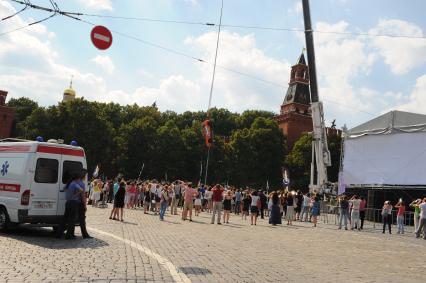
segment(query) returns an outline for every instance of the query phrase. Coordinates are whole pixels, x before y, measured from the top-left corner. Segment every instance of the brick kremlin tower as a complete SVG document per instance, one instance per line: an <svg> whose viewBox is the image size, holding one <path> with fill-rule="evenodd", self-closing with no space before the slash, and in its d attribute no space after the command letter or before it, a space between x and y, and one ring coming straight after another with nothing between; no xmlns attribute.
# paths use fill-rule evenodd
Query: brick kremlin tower
<svg viewBox="0 0 426 283"><path fill-rule="evenodd" d="M313 130L312 116L310 110L310 98L309 77L308 68L303 52L300 56L296 65L292 66L288 90L281 106L280 114L275 118L287 139L287 149L290 150L293 148L294 144L300 137L303 133L310 132Z"/></svg>
<svg viewBox="0 0 426 283"><path fill-rule="evenodd" d="M1 90L0 91L0 139L6 138L10 138L13 122L13 118L15 113L15 109L11 107L7 107L6 104L6 100L8 92Z"/></svg>

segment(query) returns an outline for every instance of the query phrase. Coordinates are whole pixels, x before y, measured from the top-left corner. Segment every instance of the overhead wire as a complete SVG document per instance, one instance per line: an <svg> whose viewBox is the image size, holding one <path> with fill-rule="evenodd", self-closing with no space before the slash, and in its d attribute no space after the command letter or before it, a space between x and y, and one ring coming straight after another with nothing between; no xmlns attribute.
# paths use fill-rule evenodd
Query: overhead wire
<svg viewBox="0 0 426 283"><path fill-rule="evenodd" d="M27 25L23 26L10 30L0 33L0 37L14 32L30 27L30 25Z"/></svg>
<svg viewBox="0 0 426 283"><path fill-rule="evenodd" d="M109 15L93 14L78 12L60 11L56 3L53 5L56 9L52 9L33 4L29 1L11 0L12 1L32 8L39 9L51 12L56 12L63 15L68 14L68 15L92 17L116 19L127 20L133 20L154 22L171 23L178 24L199 25L203 26L218 27L217 23L210 22L192 21L163 19L144 17L137 17L117 16ZM316 30L315 29L311 32L326 34L345 35L356 36L379 37L401 38L422 39L426 39L426 36L420 35L389 34L360 32L355 32ZM272 27L265 26L245 25L227 24L221 23L221 27L263 30L296 32L304 32L305 30L301 28Z"/></svg>
<svg viewBox="0 0 426 283"><path fill-rule="evenodd" d="M12 0L13 1L23 5L25 5L24 8L17 12L11 15L1 19L1 21L3 21L11 18L26 10L28 8L34 8L43 10L49 12L50 12L54 13L47 17L42 19L14 29L0 33L0 37L14 32L22 30L36 24L38 24L48 20L52 18L58 14L59 8L56 3L52 0L50 0L51 3L54 8L56 4L56 9L53 10L48 8L42 7L37 5L33 5L29 0L22 1Z"/></svg>
<svg viewBox="0 0 426 283"><path fill-rule="evenodd" d="M128 34L112 29L109 30L114 33L123 37L131 39L147 45L161 49L168 52L172 53L189 58L195 60L199 62L206 62L205 60L196 57L167 47L141 39L137 37ZM71 18L90 25L92 26L96 26L97 25L93 23L82 19L77 17L69 16L67 16Z"/></svg>
<svg viewBox="0 0 426 283"><path fill-rule="evenodd" d="M129 20L144 21L151 22L172 23L178 24L199 25L214 26L217 24L206 22L199 22L187 21L177 20L159 19L143 17L134 17L116 16L108 15L90 14L82 13L81 17L82 16L92 17L105 18L116 19Z"/></svg>
<svg viewBox="0 0 426 283"><path fill-rule="evenodd" d="M212 98L214 85L215 79L216 70L218 53L220 39L221 27L223 12L223 3L224 1L222 0L221 3L220 18L218 28L217 36L215 53L213 67L212 79L211 84L207 112L209 116L209 111L211 107Z"/></svg>
<svg viewBox="0 0 426 283"><path fill-rule="evenodd" d="M218 24L210 22L192 21L174 20L143 17L135 17L117 16L107 15L93 14L79 13L80 16L94 17L115 19L143 21L154 22L169 23L182 24L197 25L214 27L218 26ZM402 38L422 39L426 39L426 36L419 35L421 36L398 34L369 33L363 32L341 32L337 31L315 30L315 29L311 32L318 33L328 34L345 35L358 36L379 37ZM265 30L278 31L301 32L305 32L306 31L302 28L271 27L265 26L245 25L227 24L221 23L222 27L249 29Z"/></svg>
<svg viewBox="0 0 426 283"><path fill-rule="evenodd" d="M2 18L1 21L3 21L11 18L19 14L24 11L28 8L28 4L26 4L22 9L9 16Z"/></svg>
<svg viewBox="0 0 426 283"><path fill-rule="evenodd" d="M285 89L286 85L263 79L256 76L216 64L217 52L215 56L215 62L212 63L205 60L167 47L141 39L137 37L118 31L110 29L112 32L123 37L134 40L147 45L161 49L168 52L172 53L203 63L211 64L215 67L216 66L224 70L262 82L280 88ZM30 1L11 0L17 3L25 5L34 9L42 10L53 13L52 15L43 19L15 29L6 32L0 33L1 36L30 27L31 26L46 21L59 14L92 26L96 26L96 24L78 17L79 16L89 15L89 14L61 11L55 1L49 0L54 9L44 7L32 4ZM322 99L325 101L360 112L375 116L374 114L361 110L327 99ZM219 27L223 26L251 28L272 29L277 29L277 28L241 26L231 25L225 25L221 24L222 18L222 10L221 15ZM278 28L279 30L300 31L304 30ZM206 23L206 25L217 26L216 24L210 23ZM211 97L209 97L209 110L211 105ZM212 93L213 86L211 86L211 91ZM219 38L220 28L219 30L218 36ZM214 81L214 74L213 76L213 83ZM222 4L222 8L223 10L223 2ZM121 16L116 18L122 18ZM143 19L142 17L137 19ZM172 22L171 20L166 22ZM217 41L218 46L219 41Z"/></svg>
<svg viewBox="0 0 426 283"><path fill-rule="evenodd" d="M222 19L223 15L224 0L221 0L220 18L218 28L215 53L213 67L212 77L209 96L207 112L206 113L207 115L207 119L210 119L210 112L214 86L216 70L218 54L220 38L221 28ZM208 172L209 165L210 151L211 148L212 147L208 146L206 162L205 173L205 182L203 183L207 184Z"/></svg>

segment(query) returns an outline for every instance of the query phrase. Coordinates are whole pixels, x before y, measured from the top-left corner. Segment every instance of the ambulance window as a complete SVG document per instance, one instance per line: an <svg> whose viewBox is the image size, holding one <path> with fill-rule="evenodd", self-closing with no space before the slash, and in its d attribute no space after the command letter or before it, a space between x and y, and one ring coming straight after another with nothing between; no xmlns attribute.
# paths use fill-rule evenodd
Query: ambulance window
<svg viewBox="0 0 426 283"><path fill-rule="evenodd" d="M40 183L53 183L53 184L57 183L58 179L58 168L59 164L58 160L54 159L39 158L37 161L35 176L35 182Z"/></svg>
<svg viewBox="0 0 426 283"><path fill-rule="evenodd" d="M65 184L67 183L74 173L78 173L82 171L83 167L83 165L81 162L71 161L64 161L63 164L63 170L62 179L62 183Z"/></svg>

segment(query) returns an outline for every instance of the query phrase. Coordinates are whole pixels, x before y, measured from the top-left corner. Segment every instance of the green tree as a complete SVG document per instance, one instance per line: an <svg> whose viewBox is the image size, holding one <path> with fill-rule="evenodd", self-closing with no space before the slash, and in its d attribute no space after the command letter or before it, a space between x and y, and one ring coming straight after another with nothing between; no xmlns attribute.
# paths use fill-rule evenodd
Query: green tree
<svg viewBox="0 0 426 283"><path fill-rule="evenodd" d="M276 186L280 184L280 171L284 158L284 137L274 119L259 117L254 120L249 129L246 128L234 131L230 143L231 166L233 169L233 182L242 185L251 185L264 187L267 181Z"/></svg>
<svg viewBox="0 0 426 283"><path fill-rule="evenodd" d="M204 164L200 181L204 181L206 166L207 149L202 132L202 122L208 117L204 111L177 113L170 111L160 112L156 106L142 107L135 104L123 106L113 103L88 102L82 98L48 107L40 107L25 98L10 101L13 105L30 105L17 114L16 123L21 126L19 131L32 140L38 135L48 138L64 139L67 144L74 139L85 149L90 173L97 164L101 164L101 173L111 177L119 173L131 178L137 178L143 163L145 164L143 178L151 178L164 179L166 172L169 180L180 178L198 182L200 178L200 163ZM209 114L213 123L214 143L210 150L208 177L208 184L220 182L241 185L264 186L267 180L273 185L281 182L280 169L284 159L284 138L271 112L261 111L247 111L240 115L224 109L213 108ZM25 109L33 109L25 113Z"/></svg>
<svg viewBox="0 0 426 283"><path fill-rule="evenodd" d="M310 168L312 153L312 136L308 134L303 134L295 143L292 150L289 153L286 158L286 164L289 170L290 174L291 185L293 188L300 189L306 191L308 188L310 180Z"/></svg>
<svg viewBox="0 0 426 283"><path fill-rule="evenodd" d="M128 124L123 124L119 131L117 138L117 144L120 151L118 157L118 164L121 172L130 177L134 178L138 176L142 164L145 164L144 171L144 177L157 178L162 176L156 174L163 174L157 171L157 167L154 165L157 161L155 157L155 150L156 146L155 143L157 139L156 129L158 125L152 117L146 117L134 120Z"/></svg>
<svg viewBox="0 0 426 283"><path fill-rule="evenodd" d="M255 110L246 110L240 115L236 118L237 126L237 127L241 129L244 128L250 128L252 124L256 118L261 117L272 119L274 118L275 114L271 112L267 111Z"/></svg>
<svg viewBox="0 0 426 283"><path fill-rule="evenodd" d="M182 171L184 164L184 143L180 131L176 125L173 120L169 120L164 125L159 127L156 132L156 136L157 140L155 145L156 161L153 165L158 175L163 177L167 174L167 180L173 180L181 178Z"/></svg>
<svg viewBox="0 0 426 283"><path fill-rule="evenodd" d="M332 166L328 167L328 180L331 182L337 182L338 180L338 175L340 167L341 149L342 144L342 140L341 136L337 135L332 135L328 137L328 145L331 157L331 160Z"/></svg>
<svg viewBox="0 0 426 283"><path fill-rule="evenodd" d="M27 117L31 115L32 112L38 108L37 102L25 97L19 98L13 98L8 101L7 106L15 108L15 113L12 128L12 136L26 138L26 130L23 124Z"/></svg>
<svg viewBox="0 0 426 283"><path fill-rule="evenodd" d="M300 189L307 190L310 182L310 176L312 153L312 136L308 134L304 134L295 144L293 148L286 158L286 164L290 172L291 186ZM341 137L336 135L332 135L328 137L328 145L331 157L332 166L327 168L328 180L331 182L337 182L340 163Z"/></svg>

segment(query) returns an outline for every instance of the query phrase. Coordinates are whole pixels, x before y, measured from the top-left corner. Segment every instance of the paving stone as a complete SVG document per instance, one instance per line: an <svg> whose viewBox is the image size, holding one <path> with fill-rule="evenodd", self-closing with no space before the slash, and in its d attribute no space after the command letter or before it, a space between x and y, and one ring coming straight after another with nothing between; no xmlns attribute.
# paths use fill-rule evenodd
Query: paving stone
<svg viewBox="0 0 426 283"><path fill-rule="evenodd" d="M216 225L209 224L212 215L206 213L194 218L195 222L181 221L179 216L166 215L166 221L160 223L158 216L146 215L140 210L125 210L125 223L108 220L109 210L89 207L87 216L88 226L110 233L137 243L168 260L193 282L377 282L401 282L402 275L405 282L424 282L422 272L425 266L418 253L425 250L426 241L417 239L412 234L398 235L385 235L371 228L361 232L338 230L335 225L320 223L318 228L312 228L310 223L294 222L294 226L284 225L273 227L267 223L267 219L259 221L257 226L251 226L248 220L241 220L240 216L231 215L230 224ZM91 232L95 238L87 240L80 237L78 228L76 226L77 240L53 239L50 229L38 229L18 228L0 236L0 282L174 282L173 278L165 266L135 248L113 238Z"/></svg>

